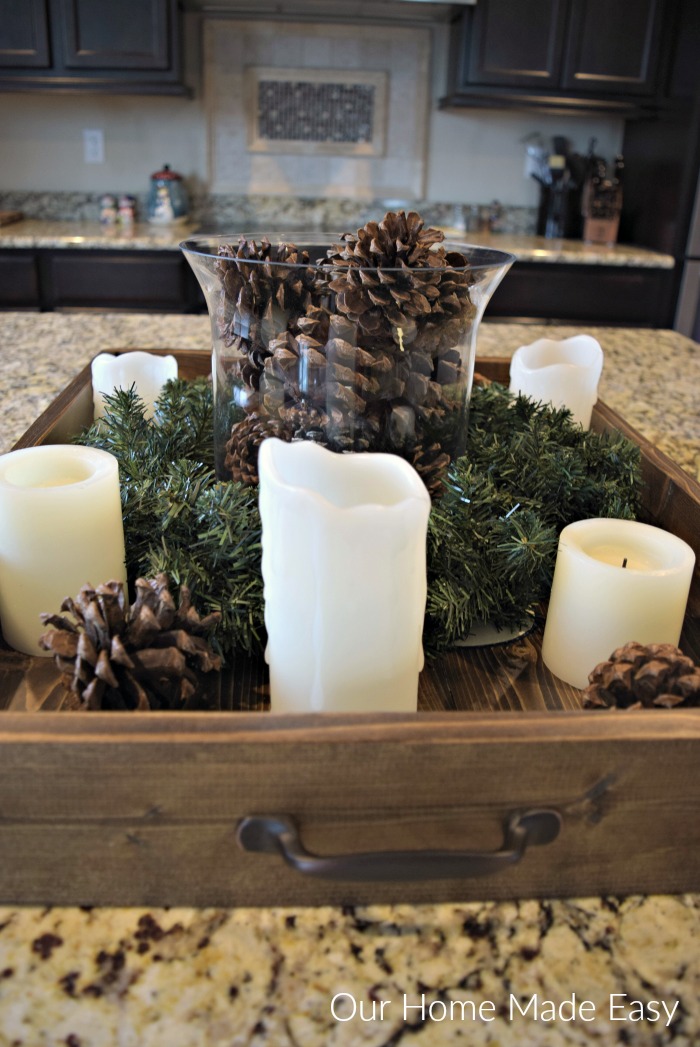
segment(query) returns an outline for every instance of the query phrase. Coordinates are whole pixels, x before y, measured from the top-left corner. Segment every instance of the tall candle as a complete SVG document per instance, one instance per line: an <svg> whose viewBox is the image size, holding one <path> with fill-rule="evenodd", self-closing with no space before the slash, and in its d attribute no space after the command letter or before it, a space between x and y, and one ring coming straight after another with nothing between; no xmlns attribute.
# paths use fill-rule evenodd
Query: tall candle
<svg viewBox="0 0 700 1047"><path fill-rule="evenodd" d="M105 394L111 395L118 389L128 390L133 386L146 407L145 416L152 419L156 402L167 380L178 378L178 363L173 355L161 355L138 350L123 353L118 355L106 353L98 354L92 361L91 370L95 419L103 417L105 412Z"/></svg>
<svg viewBox="0 0 700 1047"><path fill-rule="evenodd" d="M557 408L567 408L572 412L573 420L587 430L590 426L592 410L597 398L598 385L603 365L603 352L598 342L590 336L581 335L562 340L542 339L517 349L512 358L510 368L510 392L523 394L535 400L552 405Z"/></svg>
<svg viewBox="0 0 700 1047"><path fill-rule="evenodd" d="M266 656L270 671L271 706L274 712L416 711L418 678L423 662L422 636L426 599L426 538L430 499L422 480L408 463L395 455L376 453L335 454L306 440L288 444L270 437L259 449L260 507L262 522L262 569L268 642Z"/></svg>
<svg viewBox="0 0 700 1047"><path fill-rule="evenodd" d="M633 521L600 518L575 522L561 531L541 653L545 665L559 678L579 688L586 687L589 673L617 648L632 640L644 644L668 642L677 645L680 637L696 556L689 545L676 536L653 526Z"/></svg>
<svg viewBox="0 0 700 1047"><path fill-rule="evenodd" d="M65 596L75 596L84 584L98 585L111 579L126 581L125 554L117 460L113 455L99 449L68 445L43 445L10 452L0 457L0 621L4 638L12 647L29 654L48 655L38 647L38 638L46 630L39 617L42 612L57 613Z"/></svg>

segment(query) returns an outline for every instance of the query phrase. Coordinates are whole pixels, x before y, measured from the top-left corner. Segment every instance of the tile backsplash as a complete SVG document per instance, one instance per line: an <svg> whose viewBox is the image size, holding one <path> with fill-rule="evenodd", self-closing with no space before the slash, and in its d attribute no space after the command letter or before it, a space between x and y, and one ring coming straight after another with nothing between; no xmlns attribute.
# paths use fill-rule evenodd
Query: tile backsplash
<svg viewBox="0 0 700 1047"><path fill-rule="evenodd" d="M217 233L323 230L333 233L353 231L370 219L380 219L388 209L418 210L428 224L454 227L464 230L463 236L468 239L470 212L475 209L493 210L489 201L470 205L422 200L383 198L360 200L350 197L294 197L273 195L213 194L191 190L191 218L204 232ZM99 217L101 193L0 191L0 209L21 211L26 218L65 221L96 221ZM536 208L499 205L497 224L500 231L514 234L535 232ZM137 220L145 220L147 194L136 192Z"/></svg>
<svg viewBox="0 0 700 1047"><path fill-rule="evenodd" d="M285 194L293 188L294 196L360 197L392 196L419 198L425 194L431 40L428 28L355 24L349 25L229 20L210 17L203 24L203 95L208 137L208 187L213 193ZM329 131L356 132L344 141L324 140L320 133L324 124Z"/></svg>

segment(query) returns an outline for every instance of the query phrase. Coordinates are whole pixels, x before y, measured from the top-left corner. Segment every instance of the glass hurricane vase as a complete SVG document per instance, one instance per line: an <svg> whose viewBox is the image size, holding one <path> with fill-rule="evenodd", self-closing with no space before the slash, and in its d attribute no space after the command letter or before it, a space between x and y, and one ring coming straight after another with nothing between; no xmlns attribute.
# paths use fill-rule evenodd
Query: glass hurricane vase
<svg viewBox="0 0 700 1047"><path fill-rule="evenodd" d="M311 233L247 234L196 237L182 242L182 249L203 290L212 326L215 447L217 476L256 484L258 446L267 435L287 440L308 439L334 451L380 451L399 454L413 464L434 496L449 463L464 450L477 329L489 298L515 259L500 251L441 240L434 230L423 231L418 216L399 214L335 240Z"/></svg>

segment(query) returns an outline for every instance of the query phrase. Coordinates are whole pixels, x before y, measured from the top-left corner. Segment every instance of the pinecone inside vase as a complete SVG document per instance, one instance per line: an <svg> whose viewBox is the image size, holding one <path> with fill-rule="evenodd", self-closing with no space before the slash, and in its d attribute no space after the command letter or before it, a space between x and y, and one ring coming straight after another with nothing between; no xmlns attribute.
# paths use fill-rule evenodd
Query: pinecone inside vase
<svg viewBox="0 0 700 1047"><path fill-rule="evenodd" d="M230 474L232 480L253 486L258 485L259 479L257 464L259 448L264 439L273 436L288 442L292 439L293 431L290 425L278 418L273 418L257 413L253 413L233 425L229 439L226 444L225 468Z"/></svg>
<svg viewBox="0 0 700 1047"><path fill-rule="evenodd" d="M166 575L161 573L149 580L141 578L136 581L136 600L128 609L123 584L113 580L94 589L86 584L75 598L66 598L59 609L71 615L42 614L42 620L49 629L40 639L40 646L54 654L66 687L73 696L73 708L88 710L182 709L196 694L200 674L221 668L221 657L212 650L207 638L221 617L217 612L201 618L192 605L188 588L181 585L178 606L173 600Z"/></svg>
<svg viewBox="0 0 700 1047"><path fill-rule="evenodd" d="M584 692L584 707L591 708L616 707L630 709L662 707L669 708L679 706L700 707L700 668L676 646L666 643L644 645L631 641L614 651L608 660L597 665L589 675L589 683Z"/></svg>
<svg viewBox="0 0 700 1047"><path fill-rule="evenodd" d="M241 237L237 247L226 244L218 246L220 260L215 267L221 283L221 293L216 318L219 335L225 346L235 350L234 376L246 385L257 389L271 339L287 326L293 327L314 303L317 292L317 275L307 252L286 241L273 246L266 237L258 243Z"/></svg>
<svg viewBox="0 0 700 1047"><path fill-rule="evenodd" d="M444 347L445 339L454 345L464 324L475 312L469 294L469 268L465 257L455 252L448 254L440 245L445 238L442 232L433 228L424 229L424 220L415 212L387 212L381 222L369 222L354 234L345 234L327 253L333 279L329 287L336 292L337 310L357 323L362 345L369 347L376 342L402 344L405 349L416 341L419 348L432 352Z"/></svg>
<svg viewBox="0 0 700 1047"><path fill-rule="evenodd" d="M425 226L417 213L388 212L380 222L371 222L329 249L325 259L310 260L307 251L292 244L251 243L242 239L237 248L221 247L222 306L219 329L225 344L237 350L233 379L244 387L237 398L249 414L233 426L226 448L225 468L235 480L257 483L257 449L267 434L286 439L309 438L335 451L382 451L401 455L414 465L434 498L441 494L443 478L465 421L467 376L461 357L475 311L470 295L471 274L466 257L442 248L443 233ZM272 263L296 261L296 268Z"/></svg>

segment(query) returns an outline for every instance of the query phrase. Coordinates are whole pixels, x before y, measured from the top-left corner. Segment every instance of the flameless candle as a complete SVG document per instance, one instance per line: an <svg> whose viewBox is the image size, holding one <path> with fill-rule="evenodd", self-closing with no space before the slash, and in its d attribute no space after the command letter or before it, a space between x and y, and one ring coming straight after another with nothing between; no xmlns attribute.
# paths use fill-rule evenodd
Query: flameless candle
<svg viewBox="0 0 700 1047"><path fill-rule="evenodd" d="M124 540L117 460L113 455L99 449L68 445L43 445L10 452L0 457L0 621L6 642L24 653L47 655L38 645L38 637L46 630L39 617L41 612L58 613L64 597L74 597L84 584L98 585L113 579L126 581Z"/></svg>
<svg viewBox="0 0 700 1047"><path fill-rule="evenodd" d="M288 444L271 437L261 444L259 459L262 562L272 711L279 712L416 711L418 676L423 664L422 634L426 600L426 538L430 499L424 484L412 466L398 456L379 453L336 454L305 440Z"/></svg>
<svg viewBox="0 0 700 1047"><path fill-rule="evenodd" d="M598 342L590 336L581 335L563 340L541 339L529 345L518 348L512 357L510 369L510 392L523 394L537 401L550 404L557 408L567 407L572 413L574 422L578 423L585 429L589 429L592 411L597 398L597 389L603 365L603 352Z"/></svg>
<svg viewBox="0 0 700 1047"><path fill-rule="evenodd" d="M600 518L575 522L561 531L542 648L543 662L557 677L579 688L586 687L589 673L616 649L628 642L678 644L689 593L695 559L694 551L681 539L659 528L633 521Z"/></svg>
<svg viewBox="0 0 700 1047"><path fill-rule="evenodd" d="M104 394L111 394L118 389L128 390L134 385L137 393L146 406L146 418L153 418L155 402L166 382L178 377L178 366L176 358L171 355L162 356L142 351L132 351L117 355L102 353L97 355L93 360L91 365L95 419L103 417L105 412Z"/></svg>

